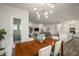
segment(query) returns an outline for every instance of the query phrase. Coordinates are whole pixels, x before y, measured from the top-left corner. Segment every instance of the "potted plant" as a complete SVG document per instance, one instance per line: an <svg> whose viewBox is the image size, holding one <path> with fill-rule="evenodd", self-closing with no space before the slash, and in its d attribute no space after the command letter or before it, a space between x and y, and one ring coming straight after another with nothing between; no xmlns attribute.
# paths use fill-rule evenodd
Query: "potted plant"
<svg viewBox="0 0 79 59"><path fill-rule="evenodd" d="M4 48L2 48L2 41L6 38L4 38L6 34L6 33L5 29L1 29L0 32L0 55L3 55L4 53Z"/></svg>

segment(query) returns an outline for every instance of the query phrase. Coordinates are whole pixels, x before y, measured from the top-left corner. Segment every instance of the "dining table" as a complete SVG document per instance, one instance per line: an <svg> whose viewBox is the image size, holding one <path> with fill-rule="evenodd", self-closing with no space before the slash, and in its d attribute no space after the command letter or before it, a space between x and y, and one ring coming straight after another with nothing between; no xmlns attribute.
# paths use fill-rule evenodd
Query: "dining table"
<svg viewBox="0 0 79 59"><path fill-rule="evenodd" d="M15 56L36 56L39 52L40 49L49 45L52 45L50 46L55 47L55 43L58 41L50 37L48 37L44 39L43 42L38 41L40 40L35 39L31 41L18 43L15 45ZM63 43L62 41L61 48L61 56L63 56Z"/></svg>

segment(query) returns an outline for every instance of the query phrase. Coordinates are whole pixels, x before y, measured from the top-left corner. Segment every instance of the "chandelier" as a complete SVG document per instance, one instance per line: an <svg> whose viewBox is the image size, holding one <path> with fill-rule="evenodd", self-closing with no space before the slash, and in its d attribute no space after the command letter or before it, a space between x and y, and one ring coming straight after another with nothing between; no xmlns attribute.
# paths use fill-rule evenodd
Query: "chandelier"
<svg viewBox="0 0 79 59"><path fill-rule="evenodd" d="M38 5L40 6L36 6L34 9L34 11L38 19L42 19L40 18L44 16L45 20L46 19L49 17L48 14L52 14L53 13L53 9L55 6L54 5L56 4L52 3L47 3L43 4L44 3L40 4Z"/></svg>

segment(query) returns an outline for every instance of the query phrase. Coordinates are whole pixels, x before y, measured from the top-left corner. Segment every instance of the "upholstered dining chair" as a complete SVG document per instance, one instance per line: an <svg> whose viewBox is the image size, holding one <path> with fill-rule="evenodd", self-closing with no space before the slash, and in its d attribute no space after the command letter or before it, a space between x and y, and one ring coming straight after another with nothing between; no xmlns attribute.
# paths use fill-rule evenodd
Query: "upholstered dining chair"
<svg viewBox="0 0 79 59"><path fill-rule="evenodd" d="M39 52L38 56L50 56L52 46L50 45L48 46L47 46L43 48L40 49Z"/></svg>
<svg viewBox="0 0 79 59"><path fill-rule="evenodd" d="M60 51L62 41L57 41L55 44L54 51L51 52L51 56L58 56Z"/></svg>
<svg viewBox="0 0 79 59"><path fill-rule="evenodd" d="M52 36L53 39L58 40L59 40L59 37L57 36Z"/></svg>

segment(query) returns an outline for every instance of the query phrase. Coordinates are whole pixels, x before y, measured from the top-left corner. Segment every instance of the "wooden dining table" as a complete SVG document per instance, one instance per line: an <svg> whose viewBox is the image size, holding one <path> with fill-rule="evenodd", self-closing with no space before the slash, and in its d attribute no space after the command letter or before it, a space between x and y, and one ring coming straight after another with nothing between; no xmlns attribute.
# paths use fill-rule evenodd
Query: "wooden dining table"
<svg viewBox="0 0 79 59"><path fill-rule="evenodd" d="M28 41L28 42L17 43L15 47L15 55L18 56L35 56L39 53L39 49L40 49L49 45L53 45L51 46L54 47L56 42L58 41L52 38L48 37L42 42L40 42L37 40ZM63 44L61 47L61 55L63 55Z"/></svg>

